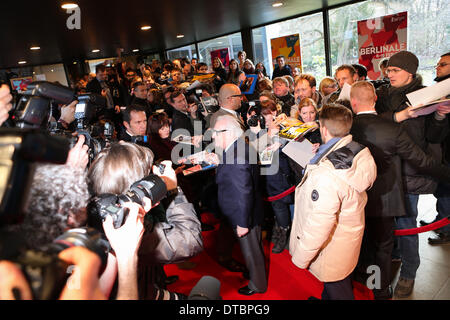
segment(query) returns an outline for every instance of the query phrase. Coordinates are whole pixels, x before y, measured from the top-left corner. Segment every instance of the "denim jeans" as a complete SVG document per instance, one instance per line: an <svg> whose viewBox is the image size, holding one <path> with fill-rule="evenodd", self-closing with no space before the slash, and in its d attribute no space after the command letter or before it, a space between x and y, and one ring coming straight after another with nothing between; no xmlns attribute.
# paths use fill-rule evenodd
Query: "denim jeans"
<svg viewBox="0 0 450 320"><path fill-rule="evenodd" d="M272 202L271 203L275 216L277 222L280 227L286 228L291 226L291 218L290 205L285 203L281 200L277 200Z"/></svg>
<svg viewBox="0 0 450 320"><path fill-rule="evenodd" d="M436 209L438 213L436 219L439 220L443 219L445 217L450 217L450 183L446 183L440 182L434 195L437 199L436 205ZM450 224L449 224L437 230L442 233L450 234Z"/></svg>
<svg viewBox="0 0 450 320"><path fill-rule="evenodd" d="M400 277L408 279L415 279L417 270L420 264L419 247L419 243L418 234L414 235L402 236L396 236L398 248L397 247L398 253L393 255L395 256L399 255L401 257L402 263L400 273ZM418 211L417 206L419 198L419 195L411 194L405 194L405 200L406 216L396 217L396 229L411 229L417 227L417 221Z"/></svg>

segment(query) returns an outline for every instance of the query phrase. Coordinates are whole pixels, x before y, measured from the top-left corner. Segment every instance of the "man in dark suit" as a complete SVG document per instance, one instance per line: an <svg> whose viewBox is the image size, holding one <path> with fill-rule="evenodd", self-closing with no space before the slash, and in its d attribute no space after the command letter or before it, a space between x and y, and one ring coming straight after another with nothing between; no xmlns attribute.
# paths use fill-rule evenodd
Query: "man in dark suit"
<svg viewBox="0 0 450 320"><path fill-rule="evenodd" d="M124 110L122 114L123 120L123 126L122 130L119 135L119 139L128 142L134 142L133 137L139 136L143 138L141 140L146 138L147 123L147 119L146 115L145 110L142 106L138 105L130 105ZM139 144L149 147L149 145L144 141L139 141Z"/></svg>
<svg viewBox="0 0 450 320"><path fill-rule="evenodd" d="M411 163L425 174L446 179L450 179L450 170L439 164L439 160L427 155L421 149L398 124L378 116L375 110L376 95L374 86L369 81L360 81L352 84L351 95L351 103L353 110L356 115L351 131L354 140L368 147L374 158L377 166L377 177L372 188L368 190L368 202L366 206L366 228L361 252L359 269L363 269L362 273L366 272L366 267L372 265L379 266L381 273L381 287L373 290L376 299L392 299L392 290L390 286L391 272L391 256L394 244L394 235L395 217L406 215L405 206L405 196L402 181L402 160Z"/></svg>
<svg viewBox="0 0 450 320"><path fill-rule="evenodd" d="M202 122L198 116L197 107L193 105L189 105L184 94L182 90L174 90L170 95L168 103L173 107L172 124L172 133L178 129L183 129L188 131L190 136L201 136L203 128Z"/></svg>
<svg viewBox="0 0 450 320"><path fill-rule="evenodd" d="M249 272L249 281L248 285L238 290L239 294L250 295L257 293L264 293L267 289L267 282L261 232L261 226L263 219L262 198L259 183L259 170L256 151L252 150L242 137L243 132L239 124L232 115L226 115L218 117L213 128L213 137L218 153L223 156L217 169L216 180L218 187L218 196L219 206L223 215L227 218L237 237Z"/></svg>
<svg viewBox="0 0 450 320"><path fill-rule="evenodd" d="M96 65L96 77L89 82L86 87L86 91L90 93L94 93L105 96L107 100L107 109L114 109L114 105L113 98L107 83L107 77L106 66L102 64Z"/></svg>
<svg viewBox="0 0 450 320"><path fill-rule="evenodd" d="M147 86L144 82L138 81L133 84L133 96L131 102L132 105L138 105L142 106L145 110L147 118L151 115L154 110L153 110L151 105L150 104L147 99L148 90Z"/></svg>

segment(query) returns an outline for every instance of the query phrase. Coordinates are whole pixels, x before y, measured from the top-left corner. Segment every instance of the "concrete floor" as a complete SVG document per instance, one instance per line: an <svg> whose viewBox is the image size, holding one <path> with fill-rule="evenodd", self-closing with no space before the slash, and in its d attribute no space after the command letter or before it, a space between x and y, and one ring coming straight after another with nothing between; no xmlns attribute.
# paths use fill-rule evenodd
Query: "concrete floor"
<svg viewBox="0 0 450 320"><path fill-rule="evenodd" d="M417 274L413 293L410 297L400 300L450 300L450 244L434 246L428 244L427 239L435 233L431 231L419 234L419 250L421 261ZM437 213L435 209L436 199L431 195L421 195L419 199L419 215L417 221L419 227L419 220L430 222L435 218ZM394 289L399 276L399 268L396 272L392 285Z"/></svg>

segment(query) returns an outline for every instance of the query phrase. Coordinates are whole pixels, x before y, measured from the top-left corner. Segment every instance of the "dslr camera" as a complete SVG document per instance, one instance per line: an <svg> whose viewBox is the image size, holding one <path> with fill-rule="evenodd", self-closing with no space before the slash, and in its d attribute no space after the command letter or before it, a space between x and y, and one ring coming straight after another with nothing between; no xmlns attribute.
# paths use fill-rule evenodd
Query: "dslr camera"
<svg viewBox="0 0 450 320"><path fill-rule="evenodd" d="M203 89L199 88L197 88L194 94L189 95L187 100L189 104L196 103L199 111L201 112L214 113L220 108L217 98L214 96L203 96Z"/></svg>
<svg viewBox="0 0 450 320"><path fill-rule="evenodd" d="M256 113L248 118L247 123L250 127L254 127L258 126L258 122L263 130L265 127L265 118L262 116L261 111L261 105L259 101L249 101L248 104L249 105L247 113L250 114L254 112Z"/></svg>
<svg viewBox="0 0 450 320"><path fill-rule="evenodd" d="M127 202L134 202L144 206L143 200L144 196L150 199L153 204L158 202L165 198L167 193L167 188L163 180L159 176L152 174L134 183L127 192L121 195L109 194L103 194L95 197L88 207L89 217L89 225L94 226L100 230L102 229L101 225L108 215L112 217L114 227L117 228L121 227L125 222L128 215L128 209L123 207L123 204ZM165 165L160 164L160 171L165 171L161 166Z"/></svg>
<svg viewBox="0 0 450 320"><path fill-rule="evenodd" d="M59 259L58 254L63 250L70 247L79 246L84 247L97 254L101 260L102 264L98 274L101 274L106 267L108 254L111 248L109 242L101 232L92 228L77 228L69 230L57 238L52 243L42 250L26 250L17 235L11 234L3 235L3 241L0 241L0 258L12 261L19 266L29 285L32 293L33 299L38 300L54 300L58 299L70 276L73 268L65 262Z"/></svg>

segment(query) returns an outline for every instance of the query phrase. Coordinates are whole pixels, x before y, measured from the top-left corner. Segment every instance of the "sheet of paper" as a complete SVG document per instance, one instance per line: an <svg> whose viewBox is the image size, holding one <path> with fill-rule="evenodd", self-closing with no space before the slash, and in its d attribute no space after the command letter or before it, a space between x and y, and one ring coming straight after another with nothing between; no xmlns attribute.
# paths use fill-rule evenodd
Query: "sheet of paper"
<svg viewBox="0 0 450 320"><path fill-rule="evenodd" d="M426 104L435 100L439 100L441 98L445 97L450 94L450 78L443 81L437 83L431 86L426 87L410 93L406 94L406 95L412 107L416 106L420 104Z"/></svg>
<svg viewBox="0 0 450 320"><path fill-rule="evenodd" d="M174 141L178 143L188 144L193 145L192 141L192 137L183 135L178 135L171 140Z"/></svg>
<svg viewBox="0 0 450 320"><path fill-rule="evenodd" d="M287 144L282 150L283 154L284 153L304 168L305 168L309 161L313 158L314 154L312 151L312 143L306 139L302 139L304 140L300 142L296 141L292 141Z"/></svg>
<svg viewBox="0 0 450 320"><path fill-rule="evenodd" d="M345 100L350 101L350 95L351 87L348 83L344 83L344 85L342 89L338 98L338 100Z"/></svg>
<svg viewBox="0 0 450 320"><path fill-rule="evenodd" d="M189 91L201 86L202 86L202 83L200 81L196 80L197 81L194 81L191 85L186 88L187 91Z"/></svg>

